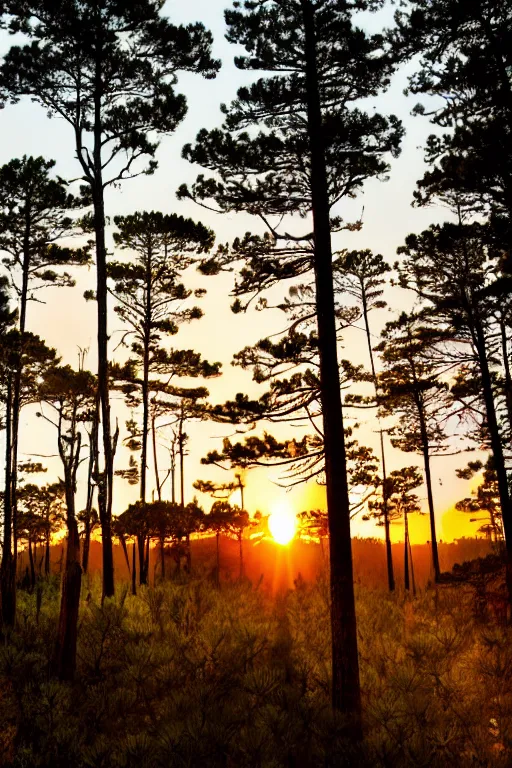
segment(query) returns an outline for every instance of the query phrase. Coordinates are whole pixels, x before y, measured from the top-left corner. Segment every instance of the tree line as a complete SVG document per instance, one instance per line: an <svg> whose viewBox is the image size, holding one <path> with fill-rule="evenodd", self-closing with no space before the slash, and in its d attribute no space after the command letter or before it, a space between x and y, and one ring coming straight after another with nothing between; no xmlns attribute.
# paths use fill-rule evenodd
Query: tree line
<svg viewBox="0 0 512 768"><path fill-rule="evenodd" d="M246 212L265 226L264 236L249 232L232 243L216 245L215 233L200 223L171 214L142 211L114 219L118 261L107 257L105 189L155 170L159 135L172 134L186 115L186 98L176 90L182 71L213 79L221 64L212 57L212 35L200 24L173 26L156 0L11 1L2 3L4 27L29 39L11 47L0 66L0 94L6 105L27 96L68 123L81 176L78 194L52 172L54 161L23 156L0 168L0 242L5 270L0 298L2 403L6 453L3 544L0 577L3 628L15 625L18 538L32 542L30 515L41 508L42 535L49 537L57 517L64 516L68 532L55 665L63 678L73 675L81 578L79 514L89 538L97 517L102 537L104 598L115 595L112 537L133 538L132 573L147 579L148 543L160 530L187 548L196 507L179 523L185 509L183 470L187 421L210 418L223 423L290 422L302 424L302 437L279 441L268 432L236 442L227 439L203 461L235 469L280 463L290 483L314 478L326 485L329 541L332 639L332 704L349 718L353 737L361 736L361 703L349 520L356 512L375 517L385 530L389 589L395 589L389 527L396 518L406 520L420 506L414 490L426 482L434 576L440 581L431 460L470 447L488 452L487 465L474 460L459 472L463 478L485 469L477 493L459 502L459 509L486 515L485 529L504 544L508 592L512 603L512 519L509 461L512 414L510 278L512 92L510 50L512 4L507 1L410 0L396 10L392 27L374 35L363 30L359 12L380 10L382 0L273 0L236 2L225 14L228 40L247 52L234 60L238 68L258 74L224 110L224 124L213 130L201 130L182 156L205 169L192 185L180 187L178 196L220 212ZM399 119L361 106L386 90L396 69L412 61L408 92L424 99L414 111L435 126L424 152L427 168L414 193L414 206L437 204L447 209L447 221L407 237L394 266L367 250L334 251L345 230L361 230L362 222L346 222L339 215L344 200L356 197L369 179L384 179L400 150L404 129ZM205 277L226 271L235 273L233 312L279 307L287 319L287 331L239 351L233 360L267 389L256 401L241 393L223 404L209 405L204 380L220 374L220 366L193 350L168 348L181 324L200 319L202 290L187 289L183 273L194 264ZM96 290L87 296L97 305L97 375L62 364L57 353L27 328L26 309L42 289L72 286L74 269L95 262ZM27 403L40 403L39 416L54 426L63 484L32 487L23 477L42 468L19 460L20 412ZM113 465L121 431L112 419L110 395L120 390L134 413L124 442L141 457L122 470ZM374 311L383 308L387 279L414 298L414 309L389 321L375 344ZM379 456L358 442L347 418L359 410L373 414L379 434ZM110 362L107 316L109 298L122 324L129 357L121 364ZM139 503L115 520L112 516L115 473L139 486ZM366 337L367 366L339 359L340 340L354 326ZM169 435L171 502L164 501L156 441L163 429ZM389 471L388 442L405 452L419 455L422 464ZM86 455L88 479L85 512L76 512L77 473ZM149 501L147 469L152 450L157 500ZM201 386L182 386L185 377L197 378Z"/></svg>

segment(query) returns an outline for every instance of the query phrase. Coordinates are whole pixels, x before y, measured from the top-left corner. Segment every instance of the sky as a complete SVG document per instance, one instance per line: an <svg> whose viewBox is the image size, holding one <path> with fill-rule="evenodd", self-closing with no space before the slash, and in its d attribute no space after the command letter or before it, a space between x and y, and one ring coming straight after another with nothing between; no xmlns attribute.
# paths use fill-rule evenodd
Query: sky
<svg viewBox="0 0 512 768"><path fill-rule="evenodd" d="M180 77L178 89L188 97L188 115L173 135L162 138L157 155L158 169L154 175L124 182L121 187L107 192L106 213L111 217L143 210L174 212L202 221L216 232L218 242L226 242L249 231L262 233L260 222L244 214L215 214L175 197L179 185L192 182L201 170L181 158L183 144L193 141L200 128L214 128L222 124L221 104L231 102L238 88L252 75L236 70L232 58L243 51L226 42L223 12L229 0L168 0L163 11L175 23L202 22L214 35L213 55L222 60L222 69L214 82L189 74ZM446 218L446 212L439 207L411 208L412 192L424 169L422 147L432 129L426 118L410 116L417 98L404 96L410 64L397 73L388 92L364 105L367 110L399 115L407 129L399 159L392 160L388 182L370 181L356 200L342 203L337 211L347 222L363 217L362 231L336 235L335 248L369 248L384 255L388 262L394 263L397 250L409 232L418 232ZM223 376L208 383L212 402L220 402L242 391L256 397L262 389L252 381L250 373L231 366L232 355L242 348L285 327L285 319L278 309L233 316L230 309L233 275L203 278L192 269L184 279L191 288L204 287L208 294L201 301L204 318L182 328L172 343L176 347L197 349L207 360L223 362ZM83 300L84 291L95 287L94 267L76 272L76 288L47 290L44 304L32 303L27 314L28 328L57 348L64 361L77 366L79 348L90 349L85 363L94 371L96 323L94 304ZM70 181L79 175L70 127L58 118L50 119L40 105L24 100L1 111L0 165L24 154L56 159L56 173ZM433 460L434 490L439 539L450 539L474 533L478 525L469 523L468 516L453 510L454 503L469 493L468 483L457 479L453 471L467 462L467 454ZM274 469L246 472L246 506L249 511L271 511L273 506L285 503L297 511L325 506L325 490L313 483L288 492L279 486L280 471ZM234 427L204 423L187 428L190 438L185 472L187 501L193 496L192 482L199 478L225 482L232 479L232 473L200 465L200 459L209 451L221 448L222 437L234 434ZM21 425L21 459L42 453L49 472L38 480L45 483L59 474L60 466L55 456L55 437L50 426L34 418L34 408L25 408ZM373 316L376 343L380 327L397 312L411 309L413 297L391 288L386 293L389 307ZM340 354L355 363L367 363L362 332L354 330L346 336ZM373 412L366 412L357 439L378 451L377 428ZM120 513L137 495L137 490L119 481L115 488L114 513ZM388 446L389 470L422 462L418 455L403 454ZM121 337L118 320L112 311L109 318L111 360L122 359L124 352L116 348ZM429 539L428 517L424 515L411 519L411 538L418 543ZM352 526L353 535L380 536L382 532L372 523L354 519ZM391 22L391 12L388 8L377 16L363 18L366 27L376 29ZM122 430L129 413L117 397L112 407ZM119 449L115 468L122 468L128 465L128 450ZM12 41L5 33L0 33L0 55L5 53ZM295 436L290 427L281 426L275 431L278 437ZM160 465L166 469L165 437L161 438ZM418 490L426 511L425 488ZM402 529L397 525L392 536L398 540ZM211 501L206 497L199 497L207 509ZM112 226L107 234L112 248Z"/></svg>

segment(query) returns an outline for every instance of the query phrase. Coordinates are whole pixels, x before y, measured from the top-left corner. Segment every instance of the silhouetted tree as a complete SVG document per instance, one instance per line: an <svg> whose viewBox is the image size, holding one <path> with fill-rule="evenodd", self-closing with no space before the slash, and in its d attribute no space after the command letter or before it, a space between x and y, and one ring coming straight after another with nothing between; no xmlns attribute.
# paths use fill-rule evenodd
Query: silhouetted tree
<svg viewBox="0 0 512 768"><path fill-rule="evenodd" d="M47 370L58 362L56 351L50 348L37 336L26 331L22 336L19 330L11 327L2 338L3 374L5 378L6 428L6 463L4 505L4 531L0 579L2 620L6 626L13 626L16 618L16 582L15 578L17 557L17 529L14 525L14 518L12 506L13 468L13 441L12 437L15 382L18 370L22 371L18 401L19 411L25 404L38 402L40 395L40 388ZM20 465L16 464L16 479Z"/></svg>
<svg viewBox="0 0 512 768"><path fill-rule="evenodd" d="M142 429L131 419L130 424L130 447L141 449L140 472L140 501L146 503L148 443L150 424L150 396L162 388L167 388L172 378L184 376L214 376L219 374L220 364L210 364L191 351L181 350L168 350L162 346L163 338L177 333L181 324L202 317L202 311L197 307L186 307L186 301L192 294L181 281L183 271L192 265L199 254L209 250L214 242L214 234L202 225L175 215L144 212L114 219L119 231L113 234L117 246L135 253L135 261L108 263L107 272L113 283L112 293L117 303L115 310L121 319L125 329L123 340L132 339L130 359L123 369L128 371L128 382L123 386L131 407L142 404ZM146 541L139 540L140 584L146 583L145 553ZM197 289L193 295L200 296L205 292ZM160 499L160 479L156 488Z"/></svg>
<svg viewBox="0 0 512 768"><path fill-rule="evenodd" d="M466 468L457 471L457 477L464 479L469 479L482 469L482 481L470 496L458 501L455 506L457 510L473 515L484 514L484 518L476 517L475 521L485 523L478 528L478 532L485 534L496 542L502 542L504 537L503 523L497 474L493 465L493 460L490 456L484 465L479 461L470 462Z"/></svg>
<svg viewBox="0 0 512 768"><path fill-rule="evenodd" d="M496 300L484 289L494 281L493 239L488 226L477 223L467 224L461 221L455 224L449 223L433 226L419 235L409 235L404 246L398 250L405 255L400 267L400 284L414 290L421 299L430 323L434 325L445 341L439 354L443 362L469 366L476 370L483 400L485 428L492 452L494 467L497 474L507 551L507 581L510 599L512 604L512 508L501 432L497 413L493 357L499 350L499 335L494 338L496 320L493 312Z"/></svg>
<svg viewBox="0 0 512 768"><path fill-rule="evenodd" d="M155 171L156 135L173 132L186 114L186 98L174 90L178 72L191 71L213 78L220 65L210 57L211 36L200 23L177 27L162 16L160 0L137 0L128 4L117 1L77 0L9 0L2 7L7 16L9 31L29 34L30 43L10 48L0 69L0 94L15 101L29 95L52 114L64 119L73 131L76 156L94 207L93 225L96 243L98 330L98 385L103 452L103 467L98 499L103 541L103 589L105 597L115 594L111 532L113 481L113 450L110 424L107 313L107 290L104 192L124 179Z"/></svg>
<svg viewBox="0 0 512 768"><path fill-rule="evenodd" d="M11 476L12 430L12 397L14 370L14 358L12 348L13 325L16 319L16 312L11 310L7 278L0 275L0 391L1 403L0 426L5 432L5 481L1 495L3 519L2 558L0 570L0 586L2 621L11 626L15 623L15 570L12 552Z"/></svg>
<svg viewBox="0 0 512 768"><path fill-rule="evenodd" d="M432 357L432 341L437 339L437 335L427 328L416 315L403 313L398 319L387 323L382 333L383 341L377 348L381 353L384 370L378 375L380 412L384 415L393 415L399 419L391 443L405 452L421 453L423 459L430 520L433 565L436 582L440 575L431 469L431 457L446 455L450 450L445 425L450 406L447 393L448 387L439 377L439 369Z"/></svg>
<svg viewBox="0 0 512 768"><path fill-rule="evenodd" d="M380 254L375 255L369 250L345 252L334 263L334 277L335 289L342 297L347 294L353 298L361 312L366 336L370 366L377 404L379 400L378 381L376 370L369 314L373 309L382 309L387 306L386 302L382 299L386 273L391 269ZM382 507L385 532L388 584L389 590L394 591L395 585L392 556L389 522L387 514L387 501L386 496L388 485L386 481L387 475L383 427L379 424L380 447L381 451L382 491Z"/></svg>
<svg viewBox="0 0 512 768"><path fill-rule="evenodd" d="M238 517L238 510L236 510L226 501L219 500L214 502L209 512L205 517L205 524L206 530L211 531L215 534L216 544L216 560L215 581L218 588L220 585L220 538L221 534L228 534L236 523L235 521Z"/></svg>
<svg viewBox="0 0 512 768"><path fill-rule="evenodd" d="M36 299L42 289L53 286L73 286L75 282L63 268L87 264L90 258L88 248L72 248L58 244L61 239L81 232L79 227L70 213L84 207L85 201L70 194L66 183L60 178L51 178L50 173L55 164L53 160L48 161L41 157L26 157L15 159L0 168L0 249L4 255L2 261L9 274L9 278L17 298L19 339L12 347L14 374L12 384L12 395L10 436L12 443L11 455L9 511L12 516L14 553L14 568L17 557L16 532L19 430L23 379L23 350L26 340L28 302Z"/></svg>
<svg viewBox="0 0 512 768"><path fill-rule="evenodd" d="M42 527L42 521L36 514L29 510L25 511L21 508L17 519L18 531L17 529L18 538L27 542L27 547L29 559L29 585L31 592L34 588L36 583L36 574L34 558L34 553L37 543L44 540L44 533Z"/></svg>
<svg viewBox="0 0 512 768"><path fill-rule="evenodd" d="M77 519L82 526L83 538L82 561L82 570L84 574L88 573L90 546L91 538L92 534L99 524L99 516L97 510L93 507L86 507L77 514Z"/></svg>
<svg viewBox="0 0 512 768"><path fill-rule="evenodd" d="M233 493L238 490L241 497L241 508L233 504L233 517L229 529L229 533L235 537L239 543L239 554L240 564L239 577L242 578L244 573L243 550L243 540L245 530L252 524L248 513L244 508L244 485L242 479L241 474L235 474L236 481L229 483L215 483L212 481L203 481L199 480L193 483L193 487L200 492L210 494L214 500L220 500L228 502Z"/></svg>
<svg viewBox="0 0 512 768"><path fill-rule="evenodd" d="M416 200L422 205L436 198L457 198L466 209L477 213L488 212L496 216L505 216L508 223L508 251L511 243L512 195L512 87L510 77L510 52L512 35L509 0L490 0L462 4L456 0L411 0L397 11L395 28L391 35L396 55L402 60L416 57L414 71L409 80L409 92L429 97L428 106L421 104L416 107L416 113L428 115L434 125L446 130L430 136L427 143L426 158L430 167L419 184Z"/></svg>
<svg viewBox="0 0 512 768"><path fill-rule="evenodd" d="M254 2L249 0L226 12L229 41L244 45L248 55L235 58L238 68L265 72L254 84L240 89L236 101L227 109L224 129L200 132L195 147L185 146L184 156L218 173L217 180L201 176L191 190L180 191L202 201L214 199L221 210L244 210L262 217L272 234L265 238L247 238L243 249L225 252L213 263L205 264L205 269L213 272L243 258L246 262L235 290L236 295L255 294L281 280L314 271L326 459L327 492L330 521L333 663L333 705L353 719L352 736L360 737L360 700L355 609L353 592L349 510L338 368L332 268L331 232L341 225L340 219L331 219L331 208L345 196L354 196L365 180L386 171L385 152L397 153L401 135L397 119L365 114L351 103L376 94L388 81L391 66L381 54L381 38L368 36L352 25L352 13L370 6L364 2L342 5L334 0L318 4L308 0ZM313 216L313 233L290 237L280 226L273 227L269 218L293 213ZM277 245L275 251L260 247L270 242ZM242 309L240 300L234 308Z"/></svg>
<svg viewBox="0 0 512 768"><path fill-rule="evenodd" d="M25 515L35 516L42 541L45 547L44 560L44 573L47 578L50 574L50 547L52 535L60 531L65 520L64 505L65 490L62 482L56 482L42 486L31 483L23 483L19 489L19 497L20 505Z"/></svg>
<svg viewBox="0 0 512 768"><path fill-rule="evenodd" d="M41 388L41 410L38 414L57 429L58 452L62 463L66 510L67 539L65 567L62 576L62 589L59 621L54 658L55 671L60 679L69 680L73 678L75 671L78 618L81 584L80 543L76 511L77 475L81 460L83 425L94 418L96 399L96 378L89 372L85 370L74 371L70 366L62 366L49 371ZM50 407L50 415L48 415L46 405Z"/></svg>
<svg viewBox="0 0 512 768"><path fill-rule="evenodd" d="M411 466L391 471L385 481L387 486L381 500L370 500L369 505L370 512L365 519L373 518L377 520L379 525L386 525L386 517L388 526L396 521L403 521L404 527L404 584L406 591L410 589L410 578L412 574L413 590L415 594L414 574L412 558L412 552L409 534L409 514L421 512L418 496L411 492L422 484L422 477L417 467ZM386 498L386 511L384 511L384 498Z"/></svg>

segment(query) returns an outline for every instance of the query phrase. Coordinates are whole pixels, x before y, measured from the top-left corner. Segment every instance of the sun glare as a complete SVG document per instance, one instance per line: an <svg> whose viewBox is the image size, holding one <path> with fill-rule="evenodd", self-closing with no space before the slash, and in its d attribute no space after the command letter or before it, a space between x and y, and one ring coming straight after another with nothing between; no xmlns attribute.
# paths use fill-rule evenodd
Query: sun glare
<svg viewBox="0 0 512 768"><path fill-rule="evenodd" d="M272 507L268 522L269 528L273 538L278 543L282 545L286 545L294 538L297 525L297 518L290 506L286 501L277 501Z"/></svg>

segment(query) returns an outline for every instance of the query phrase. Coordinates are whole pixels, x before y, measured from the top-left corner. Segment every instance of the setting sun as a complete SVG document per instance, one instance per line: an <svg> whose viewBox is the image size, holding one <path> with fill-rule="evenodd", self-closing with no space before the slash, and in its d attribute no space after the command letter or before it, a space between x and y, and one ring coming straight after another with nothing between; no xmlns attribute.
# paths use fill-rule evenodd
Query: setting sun
<svg viewBox="0 0 512 768"><path fill-rule="evenodd" d="M296 516L288 502L280 500L272 505L271 512L268 523L270 531L275 541L280 544L285 545L289 543L294 537L296 532L297 522Z"/></svg>

